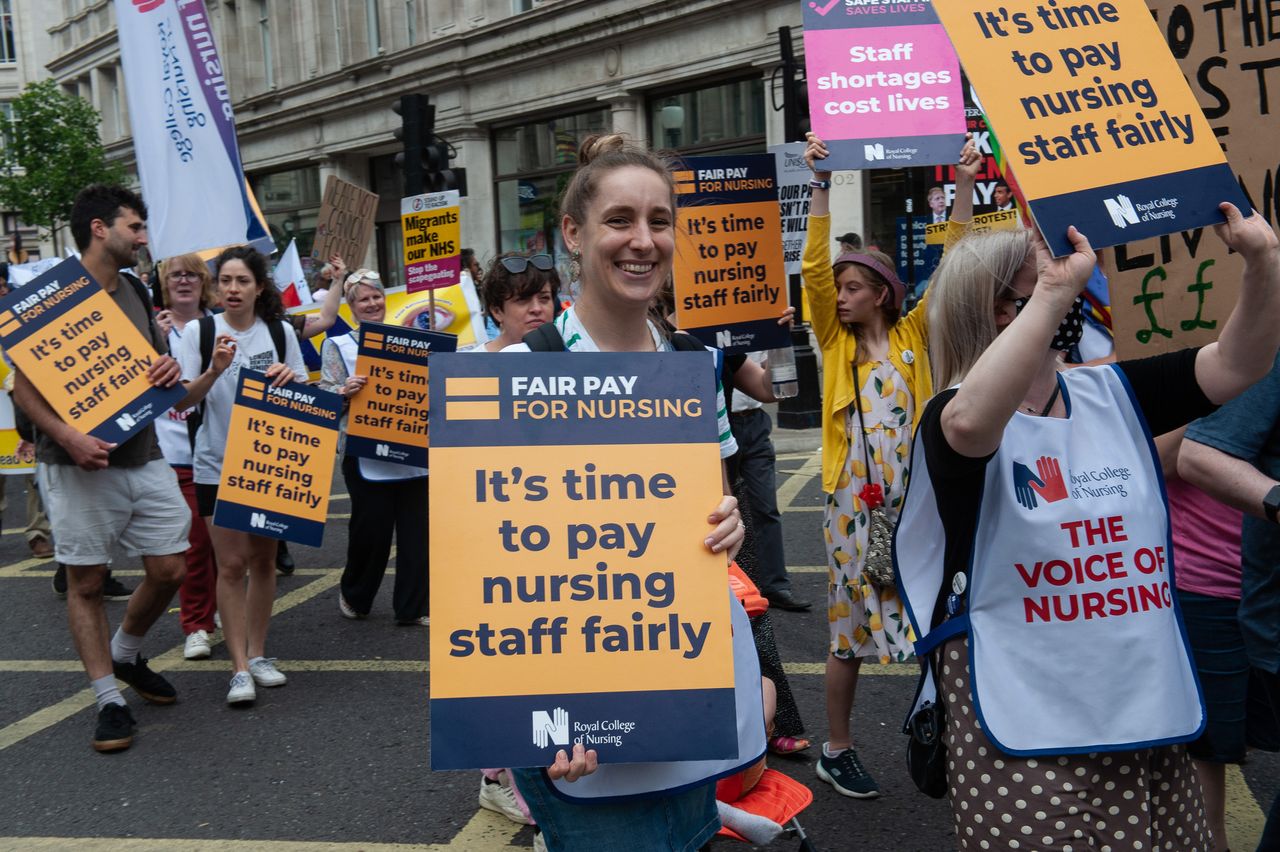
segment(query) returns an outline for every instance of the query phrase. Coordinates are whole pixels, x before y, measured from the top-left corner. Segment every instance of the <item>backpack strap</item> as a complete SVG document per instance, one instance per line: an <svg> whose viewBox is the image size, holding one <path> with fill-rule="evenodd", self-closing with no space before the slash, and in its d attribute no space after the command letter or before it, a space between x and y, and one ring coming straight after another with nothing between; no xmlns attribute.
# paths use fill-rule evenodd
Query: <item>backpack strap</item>
<svg viewBox="0 0 1280 852"><path fill-rule="evenodd" d="M563 338L553 323L545 323L526 334L523 338L523 342L533 351L567 351Z"/></svg>
<svg viewBox="0 0 1280 852"><path fill-rule="evenodd" d="M155 320L155 311L152 294L141 280L131 274L122 271L118 275L129 282L143 307L147 316L148 326L148 331L152 339L163 339L164 335L160 335Z"/></svg>
<svg viewBox="0 0 1280 852"><path fill-rule="evenodd" d="M203 316L198 320L197 331L199 342L201 365L200 373L207 371L211 362L215 342L216 330L215 320L213 316ZM202 400L190 410L186 422L190 447L194 453L197 434L202 424L206 403Z"/></svg>
<svg viewBox="0 0 1280 852"><path fill-rule="evenodd" d="M699 352L706 351L706 348L702 342L692 335L686 332L678 331L670 336L670 340L673 349L679 351L690 351Z"/></svg>
<svg viewBox="0 0 1280 852"><path fill-rule="evenodd" d="M277 354L277 361L283 364L286 360L287 344L286 336L287 332L284 320L278 318L266 322Z"/></svg>

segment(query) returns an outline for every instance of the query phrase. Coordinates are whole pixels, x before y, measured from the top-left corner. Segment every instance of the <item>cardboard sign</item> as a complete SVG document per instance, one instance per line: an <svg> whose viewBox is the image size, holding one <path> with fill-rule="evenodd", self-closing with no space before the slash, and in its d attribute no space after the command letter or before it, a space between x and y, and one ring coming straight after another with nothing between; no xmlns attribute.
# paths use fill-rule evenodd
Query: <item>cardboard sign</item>
<svg viewBox="0 0 1280 852"><path fill-rule="evenodd" d="M1060 6L1037 0L951 0L936 7L999 138L1033 215L1054 255L1071 253L1066 231L1075 224L1097 248L1223 221L1216 205L1224 199L1244 205L1244 197L1200 108L1143 0L1092 0Z"/></svg>
<svg viewBox="0 0 1280 852"><path fill-rule="evenodd" d="M451 286L459 283L461 268L460 203L458 191L446 191L403 198L401 204L401 220L403 236L405 277L408 293Z"/></svg>
<svg viewBox="0 0 1280 852"><path fill-rule="evenodd" d="M953 162L963 140L964 120L959 61L929 0L887 0L878 3L823 0L803 3L805 61L812 127L831 152L823 167L833 170L901 167Z"/></svg>
<svg viewBox="0 0 1280 852"><path fill-rule="evenodd" d="M319 213L311 257L326 262L331 255L337 254L353 269L363 264L374 231L376 211L379 199L379 195L331 175L327 179Z"/></svg>
<svg viewBox="0 0 1280 852"><path fill-rule="evenodd" d="M1274 131L1277 109L1280 105L1274 68L1280 47L1280 17L1271 15L1272 26L1267 30L1265 15L1246 14L1241 10L1161 0L1147 0L1156 21L1191 85L1217 140L1224 147L1240 185L1256 209L1276 228L1280 221L1276 183L1280 176ZM1238 297L1244 262L1207 228L1195 228L1162 237L1126 244L1102 255L1111 287L1114 341L1118 358L1137 358L1211 342L1217 338Z"/></svg>
<svg viewBox="0 0 1280 852"><path fill-rule="evenodd" d="M79 261L71 257L0 301L0 346L63 420L75 429L110 443L120 443L137 433L187 393L180 383L165 389L152 387L146 373L159 356L155 349L109 295L91 277Z"/></svg>
<svg viewBox="0 0 1280 852"><path fill-rule="evenodd" d="M710 759L737 754L733 670L725 559L705 549L706 515L721 499L714 372L708 354L532 353L516 356L439 356L432 370L431 579L434 600L449 602L431 612L431 768L436 769L548 765L558 750L579 742L598 751L601 763Z"/></svg>
<svg viewBox="0 0 1280 852"><path fill-rule="evenodd" d="M812 193L809 181L814 177L803 157L805 142L770 146L769 151L775 158L782 232L784 269L788 276L801 274L804 246L807 236L807 221Z"/></svg>
<svg viewBox="0 0 1280 852"><path fill-rule="evenodd" d="M10 391L0 389L0 475L34 473L35 463L33 451L19 455L18 448L21 439L15 427L14 407L11 400ZM0 386L8 386L11 369L6 361L0 356Z"/></svg>
<svg viewBox="0 0 1280 852"><path fill-rule="evenodd" d="M687 169L675 172L679 213L674 270L677 327L730 354L790 346L790 330L777 324L789 300L782 250L782 236L774 155L759 154L686 158Z"/></svg>
<svg viewBox="0 0 1280 852"><path fill-rule="evenodd" d="M295 381L274 389L263 372L241 370L232 412L213 522L217 526L317 547L322 543L338 440L338 425L343 403L339 396Z"/></svg>
<svg viewBox="0 0 1280 852"><path fill-rule="evenodd" d="M1019 216L1017 210L1006 210L974 215L971 220L967 233L981 233L989 231L1008 230L1015 230L1020 227ZM925 228L926 236L925 241L927 245L944 245L948 223L929 223Z"/></svg>
<svg viewBox="0 0 1280 852"><path fill-rule="evenodd" d="M428 356L432 353L456 351L456 336L374 323L362 323L359 330L359 351L355 373L369 377L365 388L351 400L347 428L346 452L360 457L419 467L427 467L428 427Z"/></svg>

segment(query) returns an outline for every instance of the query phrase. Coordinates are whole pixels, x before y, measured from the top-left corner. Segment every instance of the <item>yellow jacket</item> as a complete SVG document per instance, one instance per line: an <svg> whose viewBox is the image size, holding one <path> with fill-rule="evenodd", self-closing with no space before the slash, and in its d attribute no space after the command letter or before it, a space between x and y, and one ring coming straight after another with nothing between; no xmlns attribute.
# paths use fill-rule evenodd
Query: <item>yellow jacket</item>
<svg viewBox="0 0 1280 852"><path fill-rule="evenodd" d="M855 399L853 367L856 359L855 335L837 318L836 305L837 296L830 254L830 215L810 215L802 271L810 313L809 319L823 355L823 433L822 485L824 493L834 493L847 456L849 442L846 430L846 411ZM889 329L889 360L906 381L915 404L912 428L916 426L926 401L932 396L932 380L928 350L927 304L929 296L928 291L910 312ZM965 231L967 223L949 223L948 246ZM861 364L857 380L859 388L863 386L871 368L871 364Z"/></svg>

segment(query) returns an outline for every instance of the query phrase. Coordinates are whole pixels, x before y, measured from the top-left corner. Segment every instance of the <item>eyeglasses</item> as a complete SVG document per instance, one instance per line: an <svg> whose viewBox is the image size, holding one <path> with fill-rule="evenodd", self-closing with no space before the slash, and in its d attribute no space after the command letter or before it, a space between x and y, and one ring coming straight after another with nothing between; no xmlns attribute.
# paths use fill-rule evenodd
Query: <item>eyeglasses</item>
<svg viewBox="0 0 1280 852"><path fill-rule="evenodd" d="M549 254L539 253L528 257L517 255L504 257L500 259L503 268L510 274L517 275L526 272L531 264L535 269L545 272L550 271L555 267Z"/></svg>
<svg viewBox="0 0 1280 852"><path fill-rule="evenodd" d="M184 270L176 270L167 273L168 278L176 280L198 280L199 276L198 273Z"/></svg>

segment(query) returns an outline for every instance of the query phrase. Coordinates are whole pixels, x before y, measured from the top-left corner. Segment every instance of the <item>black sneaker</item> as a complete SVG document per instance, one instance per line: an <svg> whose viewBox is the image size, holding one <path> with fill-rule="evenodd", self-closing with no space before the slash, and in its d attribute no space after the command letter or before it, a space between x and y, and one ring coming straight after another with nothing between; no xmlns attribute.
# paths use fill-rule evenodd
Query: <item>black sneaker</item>
<svg viewBox="0 0 1280 852"><path fill-rule="evenodd" d="M93 741L94 750L105 753L123 750L130 747L135 726L135 721L129 708L125 705L111 703L100 709Z"/></svg>
<svg viewBox="0 0 1280 852"><path fill-rule="evenodd" d="M57 597L65 599L67 591L67 576L66 567L63 563L58 563L53 577L52 584L53 592Z"/></svg>
<svg viewBox="0 0 1280 852"><path fill-rule="evenodd" d="M140 695L149 702L157 704L170 704L176 701L177 692L165 678L149 669L144 658L139 654L134 663L122 663L113 660L113 672L115 677L129 685Z"/></svg>
<svg viewBox="0 0 1280 852"><path fill-rule="evenodd" d="M103 599L109 601L128 601L134 592L112 576L109 569L103 583Z"/></svg>
<svg viewBox="0 0 1280 852"><path fill-rule="evenodd" d="M823 754L818 761L816 769L818 777L830 784L842 795L855 798L874 798L880 795L879 787L862 765L855 750L850 746L833 759Z"/></svg>
<svg viewBox="0 0 1280 852"><path fill-rule="evenodd" d="M287 543L283 540L279 542L276 557L276 566L278 573L285 576L289 576L293 574L295 569L295 563L287 547Z"/></svg>

